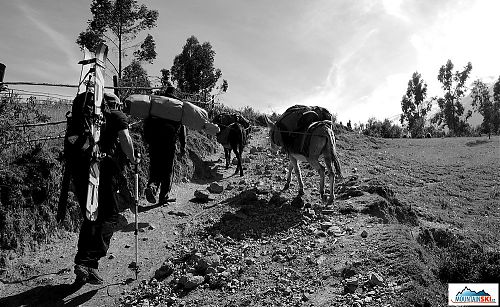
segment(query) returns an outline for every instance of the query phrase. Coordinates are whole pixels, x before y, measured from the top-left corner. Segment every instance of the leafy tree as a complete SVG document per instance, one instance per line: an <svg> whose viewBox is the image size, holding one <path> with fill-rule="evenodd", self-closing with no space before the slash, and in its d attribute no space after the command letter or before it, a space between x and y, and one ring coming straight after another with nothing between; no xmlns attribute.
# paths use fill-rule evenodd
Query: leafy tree
<svg viewBox="0 0 500 307"><path fill-rule="evenodd" d="M167 87L172 85L170 80L171 78L170 74L170 70L166 69L161 69L160 74L161 72L161 78L160 80L162 87L166 88Z"/></svg>
<svg viewBox="0 0 500 307"><path fill-rule="evenodd" d="M423 135L423 131L426 115L430 110L433 104L429 101L425 101L427 94L427 85L423 80L418 72L414 72L411 79L409 80L407 90L401 101L402 112L400 120L402 125L405 121L408 123L408 129L414 137Z"/></svg>
<svg viewBox="0 0 500 307"><path fill-rule="evenodd" d="M181 53L175 57L173 65L170 71L172 81L176 83L178 89L183 92L194 94L200 94L207 97L215 87L222 74L221 70L214 68L214 64L215 52L209 42L201 44L195 36L191 36L187 40ZM227 91L228 85L225 79L219 89L224 92Z"/></svg>
<svg viewBox="0 0 500 307"><path fill-rule="evenodd" d="M444 123L450 130L450 134L462 135L466 132L468 125L466 121L472 114L472 112L468 112L465 119L461 118L464 113L464 108L461 101L464 96L467 89L465 83L469 76L472 69L472 64L469 62L462 71L453 71L454 66L450 59L447 63L440 68L438 76L438 81L441 82L444 92L445 90L444 97L437 98L438 105L440 110L432 120L440 124Z"/></svg>
<svg viewBox="0 0 500 307"><path fill-rule="evenodd" d="M493 116L494 112L493 109L493 105L489 91L488 87L485 83L480 80L474 81L471 95L472 99L472 105L478 113L479 112L483 117L483 121L481 125L482 130L486 133L488 133L489 138L491 138L491 133L493 129Z"/></svg>
<svg viewBox="0 0 500 307"><path fill-rule="evenodd" d="M382 122L373 117L369 118L364 130L363 129L363 134L374 137L393 138L400 138L402 133L402 127L392 124L390 120L386 119Z"/></svg>
<svg viewBox="0 0 500 307"><path fill-rule="evenodd" d="M366 124L365 129L363 132L365 135L376 137L380 137L381 135L381 129L382 123L375 118L376 117L372 117L370 118L369 118Z"/></svg>
<svg viewBox="0 0 500 307"><path fill-rule="evenodd" d="M493 105L492 109L493 111L492 120L493 132L498 133L500 132L500 76L495 84L494 83L493 90Z"/></svg>
<svg viewBox="0 0 500 307"><path fill-rule="evenodd" d="M148 77L146 70L142 67L140 62L137 60L133 60L131 64L124 68L123 74L123 78L121 82L121 87L152 87ZM131 94L151 94L152 90L136 90L127 89L121 91L121 97L126 97Z"/></svg>
<svg viewBox="0 0 500 307"><path fill-rule="evenodd" d="M139 50L135 51L134 54L139 61L145 61L151 64L156 57L157 54L155 50L156 45L152 35L148 34L144 41L141 45Z"/></svg>
<svg viewBox="0 0 500 307"><path fill-rule="evenodd" d="M88 21L88 25L87 29L79 34L76 43L83 48L84 47L90 50L94 50L98 43L107 42L117 47L118 53L118 67L117 72L120 80L122 76L122 60L125 56L125 50L133 47L131 45L139 33L145 30L155 27L158 17L158 12L155 10L150 10L144 5L139 5L136 0L93 0L90 7L92 15L92 19ZM137 60L151 62L156 58L155 45L154 39L151 35L147 35L139 50L135 51L134 55Z"/></svg>

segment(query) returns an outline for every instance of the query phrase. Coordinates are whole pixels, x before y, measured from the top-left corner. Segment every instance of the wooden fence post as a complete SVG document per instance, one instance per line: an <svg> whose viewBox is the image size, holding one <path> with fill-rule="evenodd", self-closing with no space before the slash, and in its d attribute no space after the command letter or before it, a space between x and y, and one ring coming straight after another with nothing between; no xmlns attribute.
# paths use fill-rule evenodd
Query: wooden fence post
<svg viewBox="0 0 500 307"><path fill-rule="evenodd" d="M2 91L4 87L3 85L3 81L6 67L3 63L0 63L0 91Z"/></svg>
<svg viewBox="0 0 500 307"><path fill-rule="evenodd" d="M113 77L113 87L115 87L114 90L114 94L119 97L119 89L117 89L118 85L118 78L115 74Z"/></svg>

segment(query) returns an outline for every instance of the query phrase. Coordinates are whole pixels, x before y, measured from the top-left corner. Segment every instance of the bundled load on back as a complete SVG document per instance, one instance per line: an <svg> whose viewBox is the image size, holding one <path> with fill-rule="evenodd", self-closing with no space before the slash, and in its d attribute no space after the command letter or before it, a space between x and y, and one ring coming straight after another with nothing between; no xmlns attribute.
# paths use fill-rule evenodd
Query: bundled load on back
<svg viewBox="0 0 500 307"><path fill-rule="evenodd" d="M250 126L250 122L244 117L238 114L234 113L225 112L221 113L214 117L213 123L219 126L220 131L217 135L217 140L220 144L225 145L229 145L229 140L228 140L230 129L228 129L232 124L237 123L243 127L245 132L244 136L245 138L244 142L246 143L247 136Z"/></svg>
<svg viewBox="0 0 500 307"><path fill-rule="evenodd" d="M250 126L250 122L247 119L240 115L235 113L223 112L225 113L221 113L214 117L214 123L218 124L220 126L224 126L220 128L222 128L226 127L233 123L240 123L244 128L248 128Z"/></svg>
<svg viewBox="0 0 500 307"><path fill-rule="evenodd" d="M129 96L125 99L125 103L129 109L130 115L143 119L147 118L151 116L170 120L181 123L186 126L194 130L199 130L207 132L208 134L215 135L219 132L219 128L214 124L212 124L209 120L207 111L189 102L169 97L153 95L134 94Z"/></svg>
<svg viewBox="0 0 500 307"><path fill-rule="evenodd" d="M325 121L332 123L332 114L325 108L317 106L312 106L296 105L287 109L278 119L275 124L276 128L272 137L275 144L279 146L291 146L298 139L304 139L300 144L304 145L305 139L305 134L312 124L316 122Z"/></svg>

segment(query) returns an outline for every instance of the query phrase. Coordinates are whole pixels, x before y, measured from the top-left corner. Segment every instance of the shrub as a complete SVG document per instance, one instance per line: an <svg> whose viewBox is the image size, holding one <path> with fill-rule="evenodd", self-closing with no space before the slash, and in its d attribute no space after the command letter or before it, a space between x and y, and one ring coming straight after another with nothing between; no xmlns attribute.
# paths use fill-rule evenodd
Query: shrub
<svg viewBox="0 0 500 307"><path fill-rule="evenodd" d="M0 172L0 210L3 214L0 223L0 248L4 250L21 250L35 246L39 243L46 242L57 227L55 219L55 206L59 188L60 166L56 161L54 153L41 146L37 146L25 152L11 163L3 166Z"/></svg>
<svg viewBox="0 0 500 307"><path fill-rule="evenodd" d="M468 283L472 282L481 283L494 283L500 281L500 252L486 251L478 244L461 241L455 243L441 251L442 255L439 270L439 279L444 283Z"/></svg>
<svg viewBox="0 0 500 307"><path fill-rule="evenodd" d="M52 141L43 143L36 141L28 142L27 139L36 139L48 135L46 130L31 128L23 129L15 126L30 123L47 122L51 118L44 114L41 104L33 97L24 100L16 94L0 95L0 261L10 251L20 252L35 247L40 243L47 242L49 238L55 234L58 227L55 218L55 214L61 176L61 164L57 161L62 145L61 140ZM67 110L61 110L61 115ZM65 224L69 226L75 223Z"/></svg>

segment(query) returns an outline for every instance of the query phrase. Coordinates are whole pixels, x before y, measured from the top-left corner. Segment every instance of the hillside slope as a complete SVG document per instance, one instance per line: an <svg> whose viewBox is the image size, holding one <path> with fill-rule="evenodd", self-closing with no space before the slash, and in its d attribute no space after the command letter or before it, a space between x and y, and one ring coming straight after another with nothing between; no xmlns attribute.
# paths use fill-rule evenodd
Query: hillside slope
<svg viewBox="0 0 500 307"><path fill-rule="evenodd" d="M72 261L75 252L76 234L71 234L24 258L12 259L7 276L0 282L0 305L73 306L298 306L441 306L446 304L447 286L442 280L442 267L450 264L441 253L466 237L482 247L498 246L500 236L499 179L498 175L500 144L498 137L489 141L483 138L410 139L382 140L349 133L337 135L337 146L346 179L336 187L337 199L333 206L326 206L319 199L317 173L302 162L302 172L305 183L305 195L297 197L297 185L294 176L290 190L282 191L287 163L286 157L269 149L266 129L257 129L245 151L245 176L233 176L234 168L225 169L221 149L203 163L211 175L200 181L182 183L175 186L173 192L178 202L163 207L149 206L143 202L139 218L139 262L141 270L138 281L128 266L134 259L134 215L128 210L123 215L123 220L114 237L107 258L103 259L100 270L108 284L100 287L88 285L78 288L73 287ZM200 202L193 197L196 190L206 190L213 182L223 187L222 193L211 193L208 202ZM492 263L491 276L497 278Z"/></svg>

